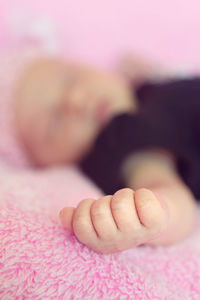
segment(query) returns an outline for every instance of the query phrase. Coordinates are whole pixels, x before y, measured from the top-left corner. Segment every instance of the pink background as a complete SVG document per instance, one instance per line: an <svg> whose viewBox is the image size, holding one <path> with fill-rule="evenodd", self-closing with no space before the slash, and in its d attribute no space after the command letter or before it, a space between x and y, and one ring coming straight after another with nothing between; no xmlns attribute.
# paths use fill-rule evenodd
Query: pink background
<svg viewBox="0 0 200 300"><path fill-rule="evenodd" d="M45 18L56 26L56 35L64 37L66 48L66 53L70 56L96 64L106 66L112 65L116 60L118 56L127 52L136 52L147 58L153 58L166 65L189 66L192 68L200 69L200 20L199 16L200 8L199 0L169 0L167 1L157 0L64 0L55 1L48 0L36 0L32 1L22 0L0 0L0 42L1 48L8 37L8 23L17 16L26 15L26 24L28 27L29 22L35 20Z"/></svg>

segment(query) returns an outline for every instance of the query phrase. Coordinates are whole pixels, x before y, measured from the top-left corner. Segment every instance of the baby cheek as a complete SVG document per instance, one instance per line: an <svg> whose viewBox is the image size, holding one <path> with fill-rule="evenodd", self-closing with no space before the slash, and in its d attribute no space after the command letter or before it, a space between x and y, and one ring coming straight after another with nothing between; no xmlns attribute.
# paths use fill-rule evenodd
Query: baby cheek
<svg viewBox="0 0 200 300"><path fill-rule="evenodd" d="M55 132L51 140L49 141L48 148L51 149L52 155L54 157L56 157L59 162L65 161L63 162L69 163L78 161L78 159L86 154L91 147L95 138L97 134L97 129L96 125L88 120L73 120L68 119L68 121L59 129ZM45 150L49 151L48 149Z"/></svg>
<svg viewBox="0 0 200 300"><path fill-rule="evenodd" d="M93 143L94 137L94 132L90 131L92 130L86 126L82 126L77 132L72 132L74 133L68 141L67 152L68 150L68 156L70 156L74 158L74 160L77 160L86 154L91 148Z"/></svg>

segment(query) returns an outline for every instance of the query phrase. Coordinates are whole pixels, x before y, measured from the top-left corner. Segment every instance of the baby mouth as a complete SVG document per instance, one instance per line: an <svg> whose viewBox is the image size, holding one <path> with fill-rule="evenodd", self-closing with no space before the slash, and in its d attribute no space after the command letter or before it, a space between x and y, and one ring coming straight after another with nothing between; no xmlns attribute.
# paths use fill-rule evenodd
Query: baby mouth
<svg viewBox="0 0 200 300"><path fill-rule="evenodd" d="M103 125L107 123L110 118L111 114L111 111L109 103L105 101L103 103L103 101L97 106L96 113L96 117L99 122Z"/></svg>

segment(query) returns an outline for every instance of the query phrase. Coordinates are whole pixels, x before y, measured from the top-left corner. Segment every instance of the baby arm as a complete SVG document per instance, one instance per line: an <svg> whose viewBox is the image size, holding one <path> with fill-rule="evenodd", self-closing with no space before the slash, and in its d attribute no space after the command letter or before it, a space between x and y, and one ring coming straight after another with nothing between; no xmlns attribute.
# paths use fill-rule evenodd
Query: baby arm
<svg viewBox="0 0 200 300"><path fill-rule="evenodd" d="M142 187L149 189L153 192L162 203L168 213L168 224L165 231L157 238L145 243L149 245L169 245L182 240L190 233L194 226L196 218L197 204L190 190L183 182L176 171L174 163L174 159L171 154L163 151L161 152L146 152L140 153L136 156L130 157L126 164L131 169L126 168L127 185L137 190Z"/></svg>
<svg viewBox="0 0 200 300"><path fill-rule="evenodd" d="M169 245L184 239L190 232L194 225L196 206L194 198L188 189L180 179L173 166L173 160L164 154L155 154L151 152L146 152L139 155L133 159L131 157L125 162L123 171L126 181L128 187L117 191L112 195L104 196L97 200L91 199L85 199L80 202L77 208L65 208L61 211L60 216L62 224L69 229L73 230L78 240L94 250L101 253L112 253L128 249L143 244L152 245Z"/></svg>

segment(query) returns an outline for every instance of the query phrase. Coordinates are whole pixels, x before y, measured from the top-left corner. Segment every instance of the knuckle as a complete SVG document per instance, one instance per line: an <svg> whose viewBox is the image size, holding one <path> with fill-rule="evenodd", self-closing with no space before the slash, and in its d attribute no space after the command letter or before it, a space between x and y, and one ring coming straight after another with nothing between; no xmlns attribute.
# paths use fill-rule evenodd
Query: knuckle
<svg viewBox="0 0 200 300"><path fill-rule="evenodd" d="M127 187L123 189L127 192L129 192L133 193L133 189Z"/></svg>
<svg viewBox="0 0 200 300"><path fill-rule="evenodd" d="M146 192L150 192L150 190L144 187L139 188L137 191L140 191L143 192L141 191Z"/></svg>
<svg viewBox="0 0 200 300"><path fill-rule="evenodd" d="M130 188L123 188L119 190L114 193L114 196L122 193L124 194L125 193L131 193L129 192L133 193L133 190Z"/></svg>
<svg viewBox="0 0 200 300"><path fill-rule="evenodd" d="M85 232L85 229L86 231L88 225L87 224L85 217L81 214L79 214L81 215L77 214L73 221L73 228L76 233L80 233Z"/></svg>
<svg viewBox="0 0 200 300"><path fill-rule="evenodd" d="M106 195L101 198L99 200L107 202L108 201L109 202L113 196L114 195Z"/></svg>
<svg viewBox="0 0 200 300"><path fill-rule="evenodd" d="M80 224L84 225L86 222L85 216L83 212L76 211L74 216L73 223L77 225L78 224Z"/></svg>
<svg viewBox="0 0 200 300"><path fill-rule="evenodd" d="M111 202L112 200L112 205L113 209L117 209L116 210L125 208L126 206L126 201L123 201L129 199L131 195L132 198L133 196L133 190L132 190L129 188L123 188L125 189L118 190L113 196Z"/></svg>
<svg viewBox="0 0 200 300"><path fill-rule="evenodd" d="M94 218L99 218L104 216L105 214L105 205L104 201L100 200L95 201L92 205L91 210L91 216Z"/></svg>
<svg viewBox="0 0 200 300"><path fill-rule="evenodd" d="M111 203L112 211L116 211L124 209L125 207L126 206L124 200L123 202L123 198L113 196Z"/></svg>
<svg viewBox="0 0 200 300"><path fill-rule="evenodd" d="M87 242L90 236L90 232L88 224L84 221L79 221L81 222L74 222L73 225L74 232L76 237L77 237L80 242L85 243Z"/></svg>
<svg viewBox="0 0 200 300"><path fill-rule="evenodd" d="M88 206L84 206L85 203L87 202L91 202L91 199L83 199L79 204L75 212L73 220L73 228L76 233L82 233L86 231L88 227L88 220L87 216L89 208Z"/></svg>
<svg viewBox="0 0 200 300"><path fill-rule="evenodd" d="M143 210L143 209L149 213L149 208L152 208L152 202L150 198L146 197L141 197L137 202L137 206L139 210Z"/></svg>
<svg viewBox="0 0 200 300"><path fill-rule="evenodd" d="M91 203L96 200L92 199L93 198L84 198L86 199L82 199L79 203L78 207L82 207L80 206L87 204L87 203Z"/></svg>

